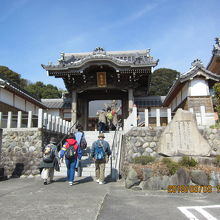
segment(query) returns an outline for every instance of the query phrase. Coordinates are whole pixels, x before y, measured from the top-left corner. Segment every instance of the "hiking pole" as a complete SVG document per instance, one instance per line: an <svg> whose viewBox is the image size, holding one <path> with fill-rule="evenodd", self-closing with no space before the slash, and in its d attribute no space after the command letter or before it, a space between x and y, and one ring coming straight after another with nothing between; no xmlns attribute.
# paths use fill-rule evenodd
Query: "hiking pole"
<svg viewBox="0 0 220 220"><path fill-rule="evenodd" d="M58 145L62 146L62 143L64 139L68 136L69 131L71 131L71 130L77 123L77 121L75 121L75 122L67 131L67 133L61 140L58 144L57 146L60 146Z"/></svg>

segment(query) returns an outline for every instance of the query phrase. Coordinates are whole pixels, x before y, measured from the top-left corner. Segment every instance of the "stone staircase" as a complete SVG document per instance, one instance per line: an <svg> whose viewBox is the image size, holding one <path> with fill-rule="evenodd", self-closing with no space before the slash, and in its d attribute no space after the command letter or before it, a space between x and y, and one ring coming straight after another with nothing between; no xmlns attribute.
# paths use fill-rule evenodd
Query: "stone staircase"
<svg viewBox="0 0 220 220"><path fill-rule="evenodd" d="M76 173L75 175L81 176L86 177L90 176L94 177L95 175L95 166L94 162L90 156L90 150L92 146L92 143L98 139L98 136L99 132L97 131L85 131L85 136L87 143L87 148L82 158L81 163L82 170L80 175L80 173ZM67 175L67 171L66 167L65 162L61 164L60 172L56 172L55 170L54 176L57 177L66 177ZM105 175L106 177L110 175L111 175L111 167L115 165L115 159L110 159L105 168ZM114 131L110 131L109 133L105 133L105 139L109 144L112 151L112 145L114 137Z"/></svg>

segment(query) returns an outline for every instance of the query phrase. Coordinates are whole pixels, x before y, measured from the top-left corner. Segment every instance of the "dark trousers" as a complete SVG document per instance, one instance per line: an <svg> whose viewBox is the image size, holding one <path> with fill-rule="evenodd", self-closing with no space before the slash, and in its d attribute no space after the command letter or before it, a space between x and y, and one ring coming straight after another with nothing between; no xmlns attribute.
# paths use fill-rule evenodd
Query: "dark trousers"
<svg viewBox="0 0 220 220"><path fill-rule="evenodd" d="M99 122L99 130L100 134L101 132L105 132L105 123L101 122Z"/></svg>

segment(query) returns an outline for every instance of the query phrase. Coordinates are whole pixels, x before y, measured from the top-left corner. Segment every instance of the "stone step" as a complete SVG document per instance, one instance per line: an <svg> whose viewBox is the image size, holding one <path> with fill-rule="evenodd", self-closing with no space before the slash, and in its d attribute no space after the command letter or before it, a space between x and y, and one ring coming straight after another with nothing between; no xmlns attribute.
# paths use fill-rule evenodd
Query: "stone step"
<svg viewBox="0 0 220 220"><path fill-rule="evenodd" d="M99 131L85 131L85 136L87 143L87 148L84 152L84 156L83 156L81 161L82 171L82 176L95 176L95 166L94 162L90 156L90 152L92 145L94 141L98 140ZM55 171L54 176L61 177L66 177L67 169L65 163L65 162L61 164L60 172L56 172ZM112 147L112 144L114 136L115 131L111 131L107 133L104 133L106 142L109 142L110 148ZM110 161L106 164L105 171L105 176L110 175L111 173L111 161L109 160ZM112 165L114 168L115 164L115 160L112 160Z"/></svg>

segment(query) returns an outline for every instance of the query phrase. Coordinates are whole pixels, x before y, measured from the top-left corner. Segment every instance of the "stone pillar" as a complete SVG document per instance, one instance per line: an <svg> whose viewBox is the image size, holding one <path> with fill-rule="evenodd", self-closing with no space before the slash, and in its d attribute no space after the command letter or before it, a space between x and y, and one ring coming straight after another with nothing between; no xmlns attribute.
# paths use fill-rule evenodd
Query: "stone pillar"
<svg viewBox="0 0 220 220"><path fill-rule="evenodd" d="M149 116L148 109L145 109L145 127L148 127L149 125Z"/></svg>
<svg viewBox="0 0 220 220"><path fill-rule="evenodd" d="M28 121L27 128L31 128L32 126L32 115L33 117L32 111L28 111ZM39 115L38 116L39 118Z"/></svg>
<svg viewBox="0 0 220 220"><path fill-rule="evenodd" d="M12 124L12 112L8 112L7 124L7 128L11 128Z"/></svg>
<svg viewBox="0 0 220 220"><path fill-rule="evenodd" d="M168 124L172 119L171 110L169 107L167 110L167 120Z"/></svg>
<svg viewBox="0 0 220 220"><path fill-rule="evenodd" d="M133 108L134 102L133 89L128 89L128 111L129 111Z"/></svg>
<svg viewBox="0 0 220 220"><path fill-rule="evenodd" d="M156 125L157 127L161 126L160 123L160 109L156 109Z"/></svg>
<svg viewBox="0 0 220 220"><path fill-rule="evenodd" d="M0 128L2 128L2 120L3 116L2 112L0 112Z"/></svg>
<svg viewBox="0 0 220 220"><path fill-rule="evenodd" d="M18 111L17 120L17 128L21 128L22 120L22 111Z"/></svg>
<svg viewBox="0 0 220 220"><path fill-rule="evenodd" d="M77 118L77 95L76 90L73 90L72 93L72 107L71 116L71 120L74 124L76 122Z"/></svg>
<svg viewBox="0 0 220 220"><path fill-rule="evenodd" d="M201 122L201 125L206 125L205 118L205 106L200 106Z"/></svg>

